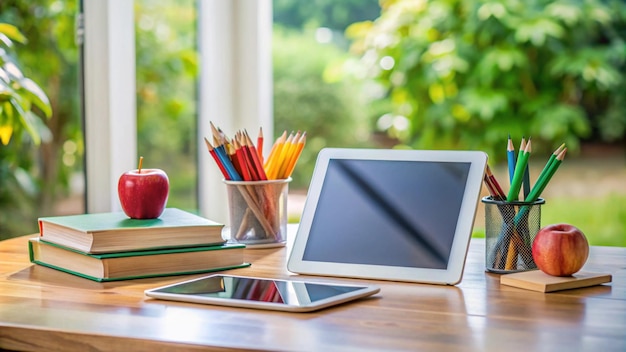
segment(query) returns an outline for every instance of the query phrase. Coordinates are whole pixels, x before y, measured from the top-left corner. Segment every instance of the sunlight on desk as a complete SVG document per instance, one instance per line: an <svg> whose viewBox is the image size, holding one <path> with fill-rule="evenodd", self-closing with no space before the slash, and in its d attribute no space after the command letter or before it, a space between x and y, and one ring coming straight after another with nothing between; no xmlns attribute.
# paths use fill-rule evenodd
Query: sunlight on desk
<svg viewBox="0 0 626 352"><path fill-rule="evenodd" d="M462 283L456 286L448 286L293 275L286 271L285 262L289 247L247 250L245 254L252 267L224 272L241 275L287 279L333 280L351 283L373 283L381 287L381 292L373 297L310 313L288 313L163 301L144 297L143 290L202 276L194 275L99 283L47 268L33 265L28 261L27 236L0 242L0 347L5 349L82 351L88 348L105 351L130 350L148 351L161 349L196 350L201 347L208 350L365 350L514 350L626 350L626 248L593 247L584 270L612 273L613 283L547 294L500 285L498 275L484 272L484 240L472 239Z"/></svg>

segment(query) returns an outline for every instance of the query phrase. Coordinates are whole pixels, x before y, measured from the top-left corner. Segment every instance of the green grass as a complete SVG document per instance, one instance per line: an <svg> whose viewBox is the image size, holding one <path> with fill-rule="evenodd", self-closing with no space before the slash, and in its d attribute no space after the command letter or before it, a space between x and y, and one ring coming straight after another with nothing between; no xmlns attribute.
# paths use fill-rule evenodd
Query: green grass
<svg viewBox="0 0 626 352"><path fill-rule="evenodd" d="M542 207L541 222L542 226L555 223L568 223L580 228L585 234L591 246L607 246L626 247L626 196L620 195L611 195L606 197L585 199L575 198L554 198L547 201ZM475 227L472 236L478 238L485 238L484 228ZM289 223L299 223L299 216L290 216ZM478 206L483 206L480 202Z"/></svg>
<svg viewBox="0 0 626 352"><path fill-rule="evenodd" d="M626 247L626 196L620 195L610 195L605 197L585 199L575 198L554 198L546 201L546 204L542 206L541 221L542 227L554 223L568 223L577 227L585 233L590 245ZM484 229L476 228L473 234L474 237L485 238Z"/></svg>
<svg viewBox="0 0 626 352"><path fill-rule="evenodd" d="M569 223L577 227L583 231L591 245L606 246L615 246L626 247L626 196L620 195L610 195L602 198L578 199L557 198L547 201L542 208L542 225L546 225L554 223Z"/></svg>

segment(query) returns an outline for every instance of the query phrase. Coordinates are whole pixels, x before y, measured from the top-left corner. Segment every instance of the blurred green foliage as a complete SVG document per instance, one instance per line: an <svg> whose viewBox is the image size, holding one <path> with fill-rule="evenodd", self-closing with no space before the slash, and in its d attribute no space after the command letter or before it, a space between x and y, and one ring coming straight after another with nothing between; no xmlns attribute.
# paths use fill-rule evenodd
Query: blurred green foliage
<svg viewBox="0 0 626 352"><path fill-rule="evenodd" d="M292 188L306 188L309 184L318 151L324 147L362 147L371 145L369 141L371 130L365 110L361 108L365 102L358 83L338 79L338 71L333 67L345 61L347 54L331 44L319 44L311 32L287 31L275 26L273 40L274 100L274 128L276 138L284 131L290 132L296 130L307 131L307 142L293 173Z"/></svg>
<svg viewBox="0 0 626 352"><path fill-rule="evenodd" d="M303 29L314 29L318 27L326 27L341 32L354 22L375 19L380 13L379 0L344 0L340 1L332 0L310 0L306 1L298 0L273 0L273 14L274 22L285 28L293 29L299 31Z"/></svg>
<svg viewBox="0 0 626 352"><path fill-rule="evenodd" d="M320 0L307 1L293 0L273 0L274 28L273 32L274 118L274 134L276 138L284 131L302 130L307 132L307 143L292 175L291 189L306 189L310 181L318 152L325 147L373 147L377 141L372 140L372 120L389 106L385 103L372 102L365 93L367 83L354 79L344 72L351 59L347 50L349 43L343 32L352 22L375 19L381 13L377 0L350 0L346 1ZM321 27L323 38L319 37Z"/></svg>
<svg viewBox="0 0 626 352"><path fill-rule="evenodd" d="M136 0L135 7L137 97L137 143L138 155L144 156L144 165L164 169L168 174L170 181L170 195L168 199L168 206L191 210L197 210L197 123L197 99L196 80L198 72L196 0Z"/></svg>
<svg viewBox="0 0 626 352"><path fill-rule="evenodd" d="M17 139L16 143L21 143L22 132L26 132L35 145L39 145L41 141L41 135L49 131L38 117L48 118L53 114L48 97L38 84L24 75L20 67L16 63L13 57L9 54L15 42L23 44L28 41L16 26L5 23L0 23L0 144L5 145L9 144L14 134Z"/></svg>
<svg viewBox="0 0 626 352"><path fill-rule="evenodd" d="M37 217L51 214L56 198L68 191L69 180L74 170L82 170L82 141L78 103L78 51L74 41L74 21L77 11L77 1L34 0L30 1L4 0L0 4L0 22L16 26L27 40L23 45L16 46L13 58L25 76L38 83L49 99L52 115L44 120L30 117L38 136L16 129L8 145L0 147L0 239L37 231ZM44 105L36 103L42 114L49 114ZM41 144L35 144L41 136Z"/></svg>
<svg viewBox="0 0 626 352"><path fill-rule="evenodd" d="M477 149L487 151L494 161L504 158L502 150L503 141L509 133L518 141L525 135L540 143L533 143L533 151L551 151L565 141L571 152L577 152L581 139L593 137L606 141L623 141L626 129L626 78L626 2L615 0L531 0L436 0L432 1L382 0L382 15L378 19L354 24L347 29L348 36L356 40L352 48L361 58L367 76L377 81L387 93L379 98L392 102L393 109L390 113L393 119L380 119L380 126L412 148L445 149Z"/></svg>

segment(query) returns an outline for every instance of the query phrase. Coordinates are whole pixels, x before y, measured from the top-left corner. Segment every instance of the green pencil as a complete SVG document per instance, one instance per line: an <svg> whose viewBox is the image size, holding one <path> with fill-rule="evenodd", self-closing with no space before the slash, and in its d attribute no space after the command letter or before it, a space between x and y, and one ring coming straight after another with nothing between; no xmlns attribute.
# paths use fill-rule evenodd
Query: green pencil
<svg viewBox="0 0 626 352"><path fill-rule="evenodd" d="M545 173L542 172L528 196L526 197L525 202L533 202L537 200L562 162L567 151L567 148L563 148L549 165L545 165L549 168Z"/></svg>
<svg viewBox="0 0 626 352"><path fill-rule="evenodd" d="M518 158L516 163L514 176L507 197L507 201L514 201L518 200L519 193L522 183L524 171L526 168L531 150L531 141L529 140L525 147L523 151Z"/></svg>
<svg viewBox="0 0 626 352"><path fill-rule="evenodd" d="M565 147L565 143L562 143L550 156L544 167L537 178L537 180L544 178L551 165L554 161L558 155L563 149ZM530 193L524 196L526 197L527 199Z"/></svg>

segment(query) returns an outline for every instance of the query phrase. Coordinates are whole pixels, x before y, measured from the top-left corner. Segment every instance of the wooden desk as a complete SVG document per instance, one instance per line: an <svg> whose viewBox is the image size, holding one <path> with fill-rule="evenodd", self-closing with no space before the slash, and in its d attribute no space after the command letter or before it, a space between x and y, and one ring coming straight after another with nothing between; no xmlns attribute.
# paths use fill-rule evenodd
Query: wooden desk
<svg viewBox="0 0 626 352"><path fill-rule="evenodd" d="M76 351L95 350L110 351L201 350L313 350L317 351L372 350L553 351L626 351L626 248L593 247L584 270L610 273L614 276L612 284L547 294L499 285L499 276L484 272L484 241L473 239L463 280L457 287L388 282L373 282L381 286L381 293L368 299L312 313L287 313L189 304L148 299L142 294L145 289L200 276L185 276L106 283L101 284L28 263L27 236L0 242L0 348L17 350ZM235 274L280 278L292 277L285 269L286 249L246 250L247 259L254 264L249 268L233 270ZM372 282L371 281L312 277L320 281Z"/></svg>

